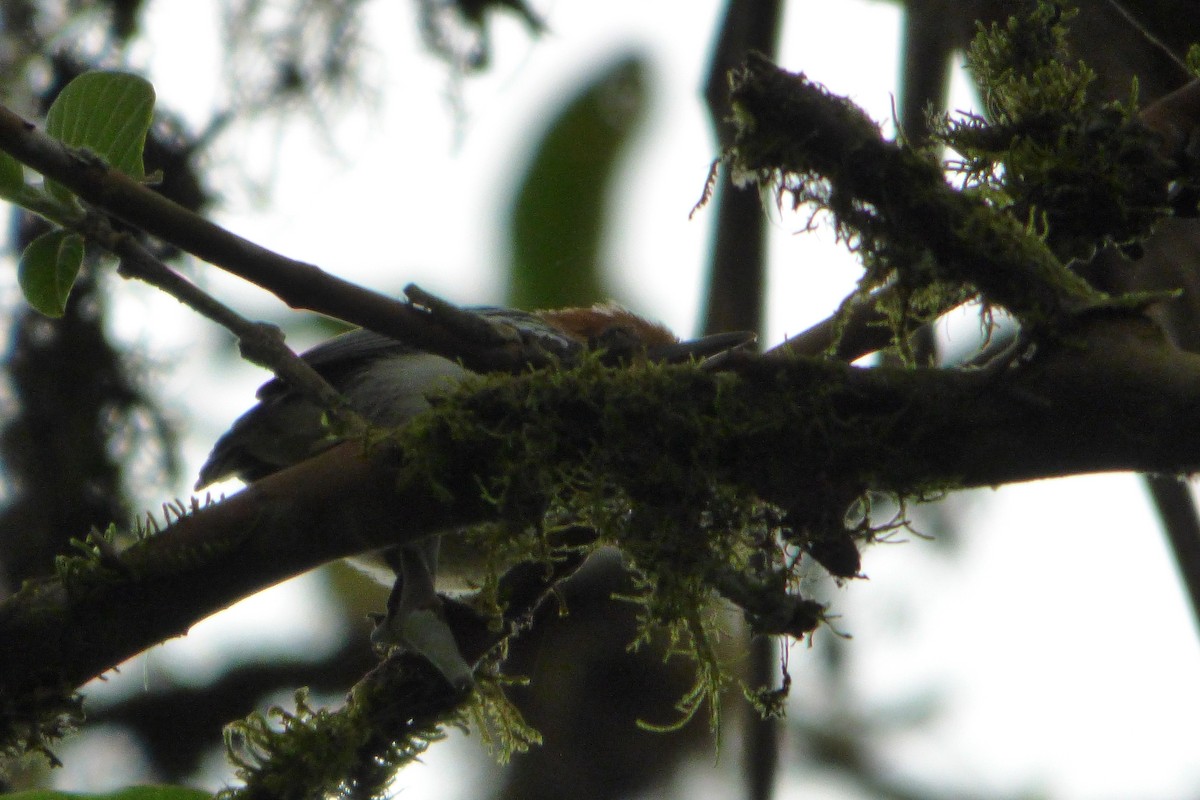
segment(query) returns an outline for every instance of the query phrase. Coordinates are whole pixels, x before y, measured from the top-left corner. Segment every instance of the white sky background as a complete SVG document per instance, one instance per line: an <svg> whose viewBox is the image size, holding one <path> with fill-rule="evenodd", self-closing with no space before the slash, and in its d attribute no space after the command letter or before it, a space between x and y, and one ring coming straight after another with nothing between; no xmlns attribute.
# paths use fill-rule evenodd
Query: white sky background
<svg viewBox="0 0 1200 800"><path fill-rule="evenodd" d="M864 561L870 580L855 582L838 593L839 626L855 636L847 649L855 698L864 709L886 707L922 691L940 692L944 713L919 735L886 738L889 769L936 785L1041 791L1054 798L1185 798L1200 792L1200 648L1165 546L1134 476L1100 476L973 492L953 502L961 517L962 553L944 559L927 541L873 548ZM368 72L381 86L373 111L348 107L333 127L334 155L319 132L295 124L226 146L221 156L250 163L249 173L272 176L270 201L258 208L244 193L215 214L218 222L259 243L383 291L396 291L410 280L461 304L502 300L500 220L534 120L545 118L584 75L632 48L650 56L652 108L631 164L611 253L618 301L662 320L683 335L695 332L713 211L688 219L715 151L700 96L719 2L541 1L552 34L532 42L517 21L499 16L494 27L493 70L464 84L467 119L460 145L444 95L446 68L420 52L409 2L373 3ZM779 62L854 98L879 121L889 121L896 74L899 13L891 4L791 2ZM197 370L219 346L215 335L151 292L129 285L119 331L179 364L164 379L171 399L194 425L187 455L194 473L210 442L247 405L264 374L246 366L221 375ZM123 677L140 683L158 669L219 669L222 653L254 644L281 653L305 635L308 649L325 646L319 603L293 582L198 626L188 638L151 651L149 666L126 666ZM804 219L774 214L768 343L828 316L858 273L828 232L797 236ZM214 3L157 3L139 58L150 64L161 103L203 121L220 93ZM425 768L407 770L398 781L407 798L467 796L468 784L454 781L442 748L434 747ZM207 286L251 315L280 313L272 298L201 266ZM797 707L820 711L820 688L805 684L808 650L796 646L791 659ZM812 776L788 774L782 796L855 797ZM98 789L95 773L73 776L62 773L63 788ZM243 180L232 166L219 164L216 181L224 189Z"/></svg>

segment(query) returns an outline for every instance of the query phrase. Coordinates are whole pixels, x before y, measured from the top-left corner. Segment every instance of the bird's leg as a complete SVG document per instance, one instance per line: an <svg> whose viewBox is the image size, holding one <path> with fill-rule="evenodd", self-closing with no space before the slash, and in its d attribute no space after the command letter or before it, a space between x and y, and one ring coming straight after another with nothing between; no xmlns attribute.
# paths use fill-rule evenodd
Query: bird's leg
<svg viewBox="0 0 1200 800"><path fill-rule="evenodd" d="M384 649L394 646L422 655L438 670L457 691L467 691L473 684L473 671L465 660L445 619L442 600L436 592L435 581L440 538L435 536L414 544L396 546L385 551L384 558L396 573L397 578L387 605L387 614L372 634L372 643Z"/></svg>

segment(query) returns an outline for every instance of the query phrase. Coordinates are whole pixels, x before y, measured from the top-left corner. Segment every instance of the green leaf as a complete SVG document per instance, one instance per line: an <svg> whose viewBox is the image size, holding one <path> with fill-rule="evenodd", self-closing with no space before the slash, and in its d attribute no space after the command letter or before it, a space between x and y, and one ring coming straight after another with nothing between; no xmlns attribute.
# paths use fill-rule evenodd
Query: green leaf
<svg viewBox="0 0 1200 800"><path fill-rule="evenodd" d="M1188 71L1195 77L1200 77L1200 44L1192 44L1189 48L1186 57L1186 63Z"/></svg>
<svg viewBox="0 0 1200 800"><path fill-rule="evenodd" d="M143 179L145 172L142 157L145 141L152 120L155 95L153 87L148 81L134 74L112 71L89 71L72 80L54 100L47 114L46 132L71 146L89 150L117 169L138 180ZM67 189L48 181L52 192L61 197Z"/></svg>
<svg viewBox="0 0 1200 800"><path fill-rule="evenodd" d="M137 786L106 794L95 794L63 792L50 790L33 790L5 795L5 800L211 800L211 794L192 788L176 786Z"/></svg>
<svg viewBox="0 0 1200 800"><path fill-rule="evenodd" d="M608 298L603 286L602 272L605 235L625 152L637 131L647 105L645 61L633 55L612 63L565 102L531 152L528 166L515 193L509 225L510 283L508 302L521 308L547 308L588 305Z"/></svg>
<svg viewBox="0 0 1200 800"><path fill-rule="evenodd" d="M24 170L22 164L6 152L0 151L0 194L11 199L15 195L24 187Z"/></svg>
<svg viewBox="0 0 1200 800"><path fill-rule="evenodd" d="M65 305L82 263L83 253L83 238L77 234L60 229L42 235L33 241L22 254L18 268L18 281L27 301L40 312L51 317L61 317L65 310Z"/></svg>

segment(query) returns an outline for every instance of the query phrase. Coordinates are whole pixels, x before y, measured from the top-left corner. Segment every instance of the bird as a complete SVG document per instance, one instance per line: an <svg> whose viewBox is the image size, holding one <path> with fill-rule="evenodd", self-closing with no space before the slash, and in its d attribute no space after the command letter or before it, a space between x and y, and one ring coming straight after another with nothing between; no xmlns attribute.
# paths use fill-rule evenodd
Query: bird
<svg viewBox="0 0 1200 800"><path fill-rule="evenodd" d="M431 396L453 388L472 372L459 361L422 350L412 344L365 329L356 329L327 340L299 356L345 397L350 407L373 426L399 428L429 407ZM609 302L588 307L527 311L497 307L451 308L454 314L468 314L485 323L517 332L523 341L535 341L550 352L567 354L597 349L630 358L670 363L705 359L743 347L756 338L749 332L727 332L682 342L664 326ZM195 490L235 477L248 484L324 452L340 442L329 430L325 408L276 377L257 389L257 401L217 440L200 471ZM380 577L379 562L386 563L393 588L386 613L371 638L381 650L395 646L424 655L456 690L467 691L473 684L472 668L462 657L445 622L437 587L440 537L434 536L416 543L393 546L357 562L375 577ZM455 577L464 565L454 564L443 572Z"/></svg>

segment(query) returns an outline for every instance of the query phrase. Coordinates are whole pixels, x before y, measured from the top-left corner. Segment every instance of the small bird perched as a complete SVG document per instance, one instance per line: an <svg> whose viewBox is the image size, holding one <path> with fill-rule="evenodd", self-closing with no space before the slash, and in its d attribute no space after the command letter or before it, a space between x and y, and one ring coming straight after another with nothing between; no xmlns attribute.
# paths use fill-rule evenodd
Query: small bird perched
<svg viewBox="0 0 1200 800"><path fill-rule="evenodd" d="M381 427L398 427L429 407L429 395L448 390L470 373L461 363L361 328L338 336L303 353L301 357L347 399L351 407L370 422ZM613 305L534 312L497 308L453 309L453 313L517 332L522 340L532 340L554 353L576 353L584 349L602 349L626 357L668 362L705 358L752 342L753 334L727 332L682 343L664 327ZM230 430L218 439L200 472L196 490L231 476L249 483L316 455L339 442L327 430L325 409L276 378L264 384L257 392L258 403L234 422ZM372 636L377 643L398 645L424 654L458 690L471 686L471 669L462 658L443 619L435 585L440 536L388 549L381 554L397 576L387 617Z"/></svg>

